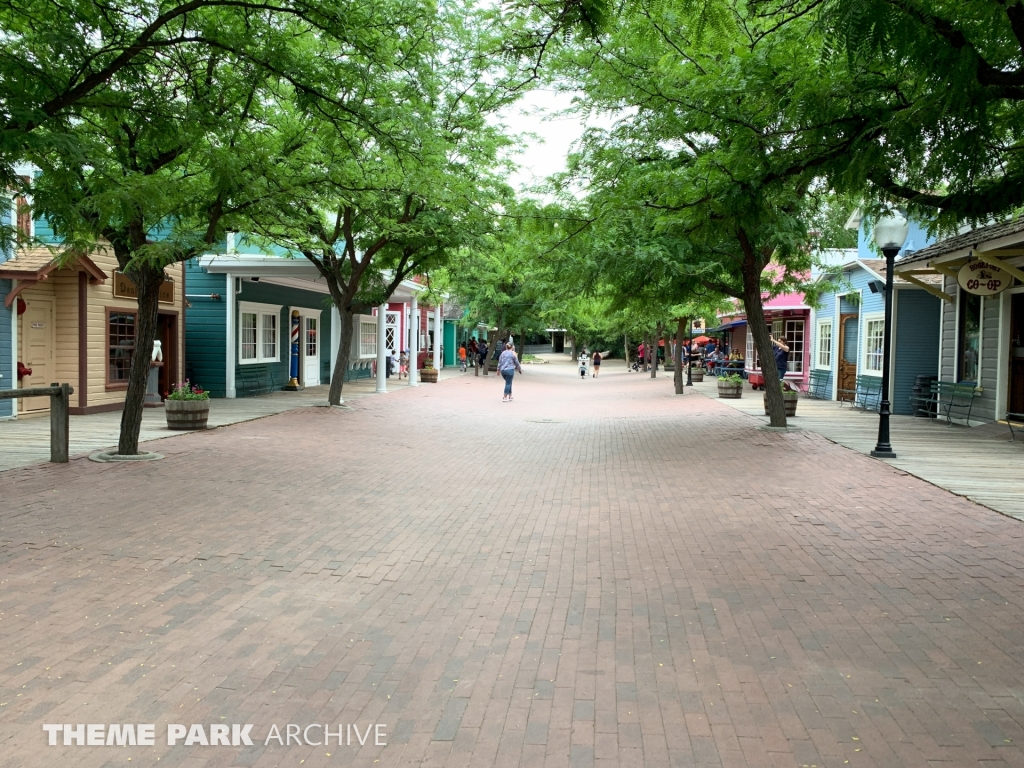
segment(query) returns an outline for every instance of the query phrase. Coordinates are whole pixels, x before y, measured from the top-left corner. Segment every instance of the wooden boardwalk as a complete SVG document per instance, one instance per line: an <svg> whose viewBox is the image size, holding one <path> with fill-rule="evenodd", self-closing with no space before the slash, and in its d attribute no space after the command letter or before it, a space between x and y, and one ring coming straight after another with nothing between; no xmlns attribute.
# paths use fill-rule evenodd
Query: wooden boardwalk
<svg viewBox="0 0 1024 768"><path fill-rule="evenodd" d="M897 458L885 462L919 478L1009 516L1024 520L1024 435L1011 444L1009 430L1005 424L995 423L979 427L946 426L946 421L893 415L890 422L891 442ZM831 441L868 455L877 443L878 415L833 402L801 397L795 418L790 420L791 426L821 434ZM721 401L768 424L763 411L763 395L744 384L743 398ZM693 385L696 391L717 399L717 381L709 376L703 383Z"/></svg>
<svg viewBox="0 0 1024 768"><path fill-rule="evenodd" d="M324 385L295 392L275 392L255 397L212 400L209 421L209 428L218 427L261 418L301 407L326 406L329 387ZM49 411L20 417L15 420L0 420L0 471L49 461ZM116 446L122 412L115 411L84 416L72 416L70 420L70 456L82 455ZM141 442L157 440L182 433L167 429L163 408L145 409L140 437ZM346 383L343 390L343 400L348 401L374 395L376 386L374 379L362 379ZM408 389L408 381L392 378L388 380L388 391ZM457 368L448 368L441 371L441 379L460 375ZM159 446L150 444L145 449L159 452Z"/></svg>

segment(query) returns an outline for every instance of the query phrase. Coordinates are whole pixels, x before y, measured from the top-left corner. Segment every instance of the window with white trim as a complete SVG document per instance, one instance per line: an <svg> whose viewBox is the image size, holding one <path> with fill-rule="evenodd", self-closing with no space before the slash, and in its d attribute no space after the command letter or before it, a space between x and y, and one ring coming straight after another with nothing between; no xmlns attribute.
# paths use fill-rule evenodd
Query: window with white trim
<svg viewBox="0 0 1024 768"><path fill-rule="evenodd" d="M247 302L239 302L239 364L249 364L278 362L280 358L280 305L270 305Z"/></svg>
<svg viewBox="0 0 1024 768"><path fill-rule="evenodd" d="M830 319L826 321L819 321L817 325L815 359L815 367L826 369L830 369L832 362L832 339L833 323Z"/></svg>
<svg viewBox="0 0 1024 768"><path fill-rule="evenodd" d="M873 317L867 316L865 320L864 353L864 373L881 375L883 366L884 332L884 317Z"/></svg>
<svg viewBox="0 0 1024 768"><path fill-rule="evenodd" d="M784 339L789 349L787 365L787 372L801 373L803 369L804 334L805 328L803 319L780 319L772 321L772 334L777 339Z"/></svg>
<svg viewBox="0 0 1024 768"><path fill-rule="evenodd" d="M360 321L360 357L371 357L376 355L377 347L377 331L376 322L372 322Z"/></svg>

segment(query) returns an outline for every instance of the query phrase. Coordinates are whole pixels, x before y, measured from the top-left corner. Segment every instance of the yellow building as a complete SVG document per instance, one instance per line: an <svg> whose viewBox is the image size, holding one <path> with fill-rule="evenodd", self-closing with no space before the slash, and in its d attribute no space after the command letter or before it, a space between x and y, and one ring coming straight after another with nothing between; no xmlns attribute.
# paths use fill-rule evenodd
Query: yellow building
<svg viewBox="0 0 1024 768"><path fill-rule="evenodd" d="M24 388L67 382L75 388L71 400L71 414L82 414L121 409L124 400L134 346L137 311L134 283L117 271L118 264L111 249L101 249L92 254L75 256L59 268L50 249L20 249L14 257L0 264L0 278L14 281L3 302L13 310L12 331L20 376L17 383ZM162 342L164 364L158 367L159 393L163 394L183 378L185 293L183 264L166 268L167 279L161 289L157 339ZM19 414L48 410L49 398L18 399Z"/></svg>

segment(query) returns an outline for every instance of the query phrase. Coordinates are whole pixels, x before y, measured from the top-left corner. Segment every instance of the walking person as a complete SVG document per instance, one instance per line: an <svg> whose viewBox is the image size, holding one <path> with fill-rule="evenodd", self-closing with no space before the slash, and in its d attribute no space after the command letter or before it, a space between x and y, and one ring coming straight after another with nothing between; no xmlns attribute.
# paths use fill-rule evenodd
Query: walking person
<svg viewBox="0 0 1024 768"><path fill-rule="evenodd" d="M505 382L503 402L512 401L512 383L515 372L523 373L520 362L514 350L513 344L509 342L505 344L505 349L500 355L498 361L498 372L503 378Z"/></svg>
<svg viewBox="0 0 1024 768"><path fill-rule="evenodd" d="M584 349L580 354L578 358L579 366L579 371L581 379L585 379L587 373L588 355Z"/></svg>
<svg viewBox="0 0 1024 768"><path fill-rule="evenodd" d="M488 350L486 341L482 340L479 344L477 349L478 355L478 363L480 367L484 367L487 362L487 354Z"/></svg>
<svg viewBox="0 0 1024 768"><path fill-rule="evenodd" d="M399 379L401 379L408 376L408 367L409 357L406 350L402 350L399 359Z"/></svg>
<svg viewBox="0 0 1024 768"><path fill-rule="evenodd" d="M602 357L599 351L595 351L593 355L592 362L592 377L596 378L598 377L601 364L602 360Z"/></svg>
<svg viewBox="0 0 1024 768"><path fill-rule="evenodd" d="M771 341L774 348L773 353L780 381L784 382L786 374L788 370L788 359L789 347L784 340L778 339L772 337Z"/></svg>
<svg viewBox="0 0 1024 768"><path fill-rule="evenodd" d="M467 351L466 344L462 343L458 351L460 370L462 372L466 372L467 368Z"/></svg>

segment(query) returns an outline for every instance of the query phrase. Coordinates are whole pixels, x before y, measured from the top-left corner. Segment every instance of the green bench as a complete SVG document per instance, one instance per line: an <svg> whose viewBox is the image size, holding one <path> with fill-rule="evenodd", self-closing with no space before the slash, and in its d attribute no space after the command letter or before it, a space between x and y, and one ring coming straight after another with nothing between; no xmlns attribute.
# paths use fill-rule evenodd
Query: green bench
<svg viewBox="0 0 1024 768"><path fill-rule="evenodd" d="M839 395L847 395L851 397L840 397L839 402L841 408L843 402L847 400L851 401L854 407L862 407L865 411L872 410L878 410L881 398L881 377L861 375L856 377L854 389L839 389Z"/></svg>
<svg viewBox="0 0 1024 768"><path fill-rule="evenodd" d="M1007 412L1006 417L1006 421L1010 431L1011 437L1011 442L1015 441L1015 436L1013 424L1014 422L1018 422L1018 427L1024 426L1024 414L1019 413Z"/></svg>
<svg viewBox="0 0 1024 768"><path fill-rule="evenodd" d="M831 394L829 384L829 380L830 372L825 370L812 370L809 375L809 380L807 392L808 396L818 399L831 399Z"/></svg>
<svg viewBox="0 0 1024 768"><path fill-rule="evenodd" d="M372 378L373 374L373 367L376 360L366 360L350 363L349 367L345 374L344 381L352 381L367 378Z"/></svg>
<svg viewBox="0 0 1024 768"><path fill-rule="evenodd" d="M274 368L255 368L247 366L240 366L237 384L237 389L251 395L258 395L271 392L282 387L285 382L279 380Z"/></svg>
<svg viewBox="0 0 1024 768"><path fill-rule="evenodd" d="M968 426L974 401L978 395L974 382L960 383L941 381L936 381L931 384L928 395L910 398L911 408L926 409L934 405L937 413L944 414L947 420L947 425L952 425L952 416L954 411L959 415L963 414ZM1011 437L1013 435L1011 426Z"/></svg>

